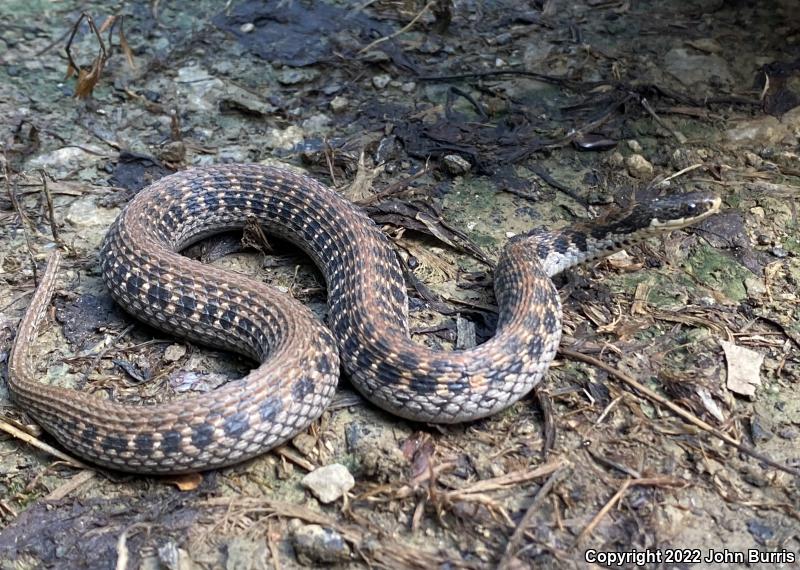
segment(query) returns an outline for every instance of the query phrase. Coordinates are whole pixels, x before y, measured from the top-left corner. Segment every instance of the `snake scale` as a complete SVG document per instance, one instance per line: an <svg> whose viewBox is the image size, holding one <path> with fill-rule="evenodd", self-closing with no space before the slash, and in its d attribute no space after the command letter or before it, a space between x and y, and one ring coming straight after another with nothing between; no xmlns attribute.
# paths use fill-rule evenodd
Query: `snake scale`
<svg viewBox="0 0 800 570"><path fill-rule="evenodd" d="M103 278L115 301L137 318L164 331L214 347L238 352L260 363L252 372L211 392L150 406L127 405L39 382L30 352L54 289L59 255L54 253L20 326L9 359L9 385L14 401L66 448L96 464L123 471L156 474L193 472L230 465L265 452L301 432L323 412L333 395L342 366L356 388L373 403L396 415L415 421L453 423L485 417L504 409L525 395L541 380L555 354L561 337L561 305L550 276L575 265L601 257L657 232L687 226L717 211L721 200L707 194L687 194L635 206L617 220L586 229L536 230L510 240L500 255L494 274L499 317L496 335L476 348L450 352L433 350L410 340L407 295L401 268L388 239L361 210L329 188L308 177L272 166L235 164L195 168L164 177L136 195L109 229L100 255ZM178 252L206 237L253 222L301 247L322 271L328 288L329 329L299 302L254 279L188 259Z"/></svg>

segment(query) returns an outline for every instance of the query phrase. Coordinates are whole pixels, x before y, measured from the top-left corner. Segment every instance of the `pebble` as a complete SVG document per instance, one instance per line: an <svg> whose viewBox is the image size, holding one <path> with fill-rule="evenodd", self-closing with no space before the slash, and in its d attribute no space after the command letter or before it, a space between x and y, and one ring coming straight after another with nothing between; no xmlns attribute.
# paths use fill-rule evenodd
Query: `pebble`
<svg viewBox="0 0 800 570"><path fill-rule="evenodd" d="M443 157L443 161L448 171L454 175L462 175L468 172L472 165L465 159L458 155L451 154Z"/></svg>
<svg viewBox="0 0 800 570"><path fill-rule="evenodd" d="M380 74L372 77L372 83L376 88L381 89L385 88L391 81L391 77L387 74Z"/></svg>
<svg viewBox="0 0 800 570"><path fill-rule="evenodd" d="M348 491L354 487L355 481L353 477L345 466L340 464L332 464L319 468L306 475L301 482L321 503L326 504L330 503L339 499Z"/></svg>
<svg viewBox="0 0 800 570"><path fill-rule="evenodd" d="M278 72L276 79L280 83L284 85L294 85L314 80L319 76L319 72L313 69L284 68Z"/></svg>
<svg viewBox="0 0 800 570"><path fill-rule="evenodd" d="M346 97L342 96L336 96L331 100L330 105L331 109L334 113L338 113L346 109L349 105L349 101Z"/></svg>
<svg viewBox="0 0 800 570"><path fill-rule="evenodd" d="M641 153L643 149L642 148L641 144L637 141L633 139L626 141L627 146L630 150L635 153Z"/></svg>
<svg viewBox="0 0 800 570"><path fill-rule="evenodd" d="M313 524L298 527L293 531L292 544L299 563L308 566L317 566L321 564L329 564L345 562L351 559L351 549L339 532L331 528Z"/></svg>
<svg viewBox="0 0 800 570"><path fill-rule="evenodd" d="M164 356L164 360L171 362L175 362L179 360L186 354L187 350L186 346L181 344L172 344L165 349Z"/></svg>
<svg viewBox="0 0 800 570"><path fill-rule="evenodd" d="M638 154L633 154L625 159L625 164L629 174L635 178L643 179L652 177L654 170L652 164L647 161L644 157Z"/></svg>

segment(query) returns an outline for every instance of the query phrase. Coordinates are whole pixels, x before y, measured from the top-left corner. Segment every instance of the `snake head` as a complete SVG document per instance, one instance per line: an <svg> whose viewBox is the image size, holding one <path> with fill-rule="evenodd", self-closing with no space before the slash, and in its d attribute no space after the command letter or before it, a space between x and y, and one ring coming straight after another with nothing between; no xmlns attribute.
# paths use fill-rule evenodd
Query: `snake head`
<svg viewBox="0 0 800 570"><path fill-rule="evenodd" d="M641 209L645 215L650 217L649 226L653 229L658 231L676 229L692 225L718 212L721 205L721 198L713 194L702 192L694 192L685 194L668 196L655 199L648 203L636 207Z"/></svg>
<svg viewBox="0 0 800 570"><path fill-rule="evenodd" d="M678 229L692 225L718 212L721 204L720 197L710 193L702 192L695 192L660 197L636 204L622 217L615 222L597 227L592 233L597 238L610 234L616 234L624 237L629 241L635 241L648 235Z"/></svg>

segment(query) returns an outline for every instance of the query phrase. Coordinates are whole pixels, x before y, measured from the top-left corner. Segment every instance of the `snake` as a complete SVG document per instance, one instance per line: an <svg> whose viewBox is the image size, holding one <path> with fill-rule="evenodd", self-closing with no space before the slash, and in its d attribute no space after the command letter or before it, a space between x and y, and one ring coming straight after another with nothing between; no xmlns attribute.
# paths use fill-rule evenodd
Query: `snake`
<svg viewBox="0 0 800 570"><path fill-rule="evenodd" d="M686 227L719 211L720 198L710 193L692 192L635 203L609 222L553 230L535 229L509 239L499 255L493 272L498 319L494 336L473 348L452 351L430 348L410 338L409 304L402 266L389 238L359 207L319 181L285 168L261 164L229 164L190 168L161 178L134 196L109 228L99 253L102 278L115 301L137 319L170 334L211 347L236 352L260 364L247 374L214 390L152 405L132 405L39 381L31 349L54 293L61 256L55 248L18 328L8 359L8 384L13 401L70 452L104 468L142 474L181 474L225 467L265 453L307 429L331 403L342 369L356 389L376 406L410 421L448 424L474 421L502 411L526 395L541 381L556 354L561 337L561 300L551 277L571 267L596 260L660 232ZM259 280L185 257L180 252L203 239L253 223L261 224L266 232L298 245L320 269L327 287L328 310L327 327L303 303Z"/></svg>

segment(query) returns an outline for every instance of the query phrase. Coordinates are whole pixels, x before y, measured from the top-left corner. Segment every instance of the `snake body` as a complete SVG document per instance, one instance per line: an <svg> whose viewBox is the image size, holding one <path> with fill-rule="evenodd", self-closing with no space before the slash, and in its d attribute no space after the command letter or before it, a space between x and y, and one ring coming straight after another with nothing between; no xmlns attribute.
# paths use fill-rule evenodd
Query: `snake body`
<svg viewBox="0 0 800 570"><path fill-rule="evenodd" d="M39 382L29 352L54 289L58 255L54 256L21 323L9 359L9 384L14 400L65 447L95 463L123 471L164 474L199 471L237 463L283 443L319 417L333 396L341 365L357 389L373 403L397 415L416 421L454 423L496 414L522 397L541 380L556 352L561 334L561 305L550 276L566 268L607 254L656 232L690 224L718 210L719 199L701 194L636 207L617 221L587 230L534 231L510 240L495 267L495 290L500 313L497 332L489 341L472 349L449 352L433 350L410 340L406 290L401 269L388 239L360 209L313 179L276 167L238 164L196 168L165 177L137 194L108 231L101 252L102 276L114 299L135 317L169 333L248 356L261 364L246 376L209 393L149 406L126 405ZM188 259L177 253L205 237L252 222L294 243L310 255L324 275L328 288L329 328L321 324L305 306L261 282Z"/></svg>

